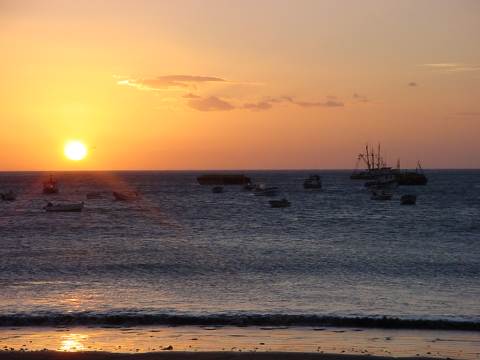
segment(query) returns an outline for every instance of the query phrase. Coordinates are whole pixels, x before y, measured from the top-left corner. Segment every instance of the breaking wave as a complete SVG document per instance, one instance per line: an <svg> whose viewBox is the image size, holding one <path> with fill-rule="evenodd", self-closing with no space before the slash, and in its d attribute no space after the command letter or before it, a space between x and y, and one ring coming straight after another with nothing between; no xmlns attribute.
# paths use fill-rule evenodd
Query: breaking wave
<svg viewBox="0 0 480 360"><path fill-rule="evenodd" d="M320 326L398 329L434 329L480 331L480 321L469 321L438 319L409 319L383 316L375 317L347 317L312 315L275 314L245 314L237 315L222 314L200 315L144 314L133 313L105 314L89 313L85 312L64 314L60 313L38 314L14 314L0 315L0 326L80 326L84 325L103 326L132 326L151 325L174 326L186 325L207 326L253 326L276 327L301 326L316 327Z"/></svg>

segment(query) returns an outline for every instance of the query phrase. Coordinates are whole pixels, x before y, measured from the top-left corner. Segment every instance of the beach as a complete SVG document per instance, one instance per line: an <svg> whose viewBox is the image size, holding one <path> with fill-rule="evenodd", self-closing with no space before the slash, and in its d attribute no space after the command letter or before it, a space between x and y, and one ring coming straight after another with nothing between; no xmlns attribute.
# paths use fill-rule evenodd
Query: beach
<svg viewBox="0 0 480 360"><path fill-rule="evenodd" d="M468 331L367 329L351 328L319 327L314 328L302 327L264 327L176 326L172 327L148 326L130 327L25 327L0 329L0 349L4 350L1 355L5 356L6 352L47 352L95 352L125 354L137 354L162 353L158 356L177 356L163 353L185 354L192 352L199 354L217 354L226 358L232 353L265 353L269 354L292 353L327 354L361 356L408 357L431 357L475 360L480 358L480 336L478 332ZM200 359L208 355L198 355ZM144 355L153 357L158 355Z"/></svg>
<svg viewBox="0 0 480 360"><path fill-rule="evenodd" d="M374 357L366 355L349 355L327 354L303 353L288 353L284 352L278 353L273 352L269 353L262 353L214 352L193 353L189 352L163 353L125 354L120 354L96 352L83 352L73 353L51 352L32 352L28 353L22 352L16 352L0 353L1 359L12 360L22 359L31 360L122 360L120 359L129 360L362 360L373 359L392 360L398 358L390 357ZM400 359L407 360L412 359L421 360L434 358L422 357L416 357L414 358L404 357Z"/></svg>

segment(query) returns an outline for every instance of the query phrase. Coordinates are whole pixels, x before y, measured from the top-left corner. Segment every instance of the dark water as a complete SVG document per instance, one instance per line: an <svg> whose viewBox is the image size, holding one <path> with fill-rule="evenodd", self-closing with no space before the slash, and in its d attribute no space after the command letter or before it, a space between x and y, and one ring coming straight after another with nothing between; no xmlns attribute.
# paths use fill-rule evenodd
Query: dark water
<svg viewBox="0 0 480 360"><path fill-rule="evenodd" d="M14 189L19 195L15 203L0 202L0 324L119 322L176 323L202 323L313 324L326 315L332 321L343 317L376 319L383 316L425 320L466 321L479 325L480 316L480 171L428 171L429 183L426 187L400 187L392 201L378 202L371 200L361 182L349 180L349 172L322 171L324 190L320 192L305 192L301 185L308 172L246 172L255 180L279 186L293 205L286 209L271 209L265 197L256 197L238 187L227 187L224 194L212 194L210 187L197 185L195 172L56 173L61 186L60 195L48 196L40 194L44 173L0 173L0 190ZM84 200L86 209L81 213L46 213L41 209L47 199ZM139 190L143 199L133 202L114 202L111 195L113 189ZM408 192L418 193L417 206L400 206L399 196ZM104 191L104 199L85 200L85 193L91 191Z"/></svg>

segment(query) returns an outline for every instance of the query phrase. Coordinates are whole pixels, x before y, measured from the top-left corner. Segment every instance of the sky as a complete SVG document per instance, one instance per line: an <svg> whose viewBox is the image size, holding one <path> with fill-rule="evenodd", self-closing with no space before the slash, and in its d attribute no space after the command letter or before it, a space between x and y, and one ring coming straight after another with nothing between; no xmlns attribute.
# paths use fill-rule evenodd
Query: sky
<svg viewBox="0 0 480 360"><path fill-rule="evenodd" d="M0 0L0 170L221 169L334 169L355 167L357 155L368 144L381 143L385 159L393 166L399 157L403 167L414 167L419 159L425 168L480 168L480 1L406 0L400 1L346 0L318 1L296 0L188 1L120 0L86 1L52 0L46 1ZM89 148L88 156L83 161L70 161L63 154L64 144L70 140L81 140Z"/></svg>

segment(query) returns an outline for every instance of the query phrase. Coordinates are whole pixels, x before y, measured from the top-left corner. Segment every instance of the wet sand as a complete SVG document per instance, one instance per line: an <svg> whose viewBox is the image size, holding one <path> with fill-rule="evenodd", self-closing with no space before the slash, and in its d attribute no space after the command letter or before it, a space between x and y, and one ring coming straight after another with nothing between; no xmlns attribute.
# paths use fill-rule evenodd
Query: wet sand
<svg viewBox="0 0 480 360"><path fill-rule="evenodd" d="M251 352L247 353L231 352L180 352L158 353L127 354L119 353L89 352L60 352L48 351L26 352L14 351L16 352L5 352L0 352L0 358L7 360L18 360L22 359L31 360L120 360L218 360L370 360L374 359L389 360L398 359L393 357L374 357L366 355L347 355L333 354L274 352ZM412 358L404 357L403 360L417 360L434 359L432 358L418 357Z"/></svg>
<svg viewBox="0 0 480 360"><path fill-rule="evenodd" d="M63 352L96 352L109 353L145 354L150 353L173 354L196 352L206 357L205 353L220 354L214 356L226 356L231 353L310 353L366 356L444 358L472 360L480 360L480 333L471 331L370 329L321 327L260 327L210 326L146 326L124 327L80 327L34 327L0 328L0 354L5 356L19 350L24 356L27 352L44 350ZM174 356L172 355L154 355L158 356Z"/></svg>

